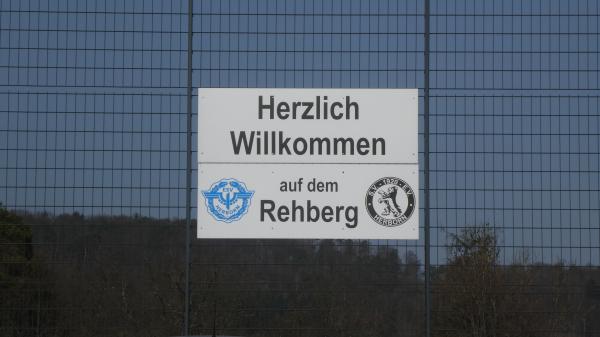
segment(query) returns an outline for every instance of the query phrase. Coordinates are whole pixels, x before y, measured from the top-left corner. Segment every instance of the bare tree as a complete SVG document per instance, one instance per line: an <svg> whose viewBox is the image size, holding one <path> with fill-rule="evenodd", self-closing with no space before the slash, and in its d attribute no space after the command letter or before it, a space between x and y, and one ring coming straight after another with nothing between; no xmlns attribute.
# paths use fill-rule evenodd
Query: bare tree
<svg viewBox="0 0 600 337"><path fill-rule="evenodd" d="M447 265L439 268L434 279L435 327L437 336L503 337L558 336L575 336L578 330L575 325L577 313L584 309L581 306L582 301L567 287L569 270L562 265L530 265L526 257L517 263L506 265L499 263L499 251L497 237L492 228L487 226L467 228L457 235L453 235L449 247L449 257Z"/></svg>

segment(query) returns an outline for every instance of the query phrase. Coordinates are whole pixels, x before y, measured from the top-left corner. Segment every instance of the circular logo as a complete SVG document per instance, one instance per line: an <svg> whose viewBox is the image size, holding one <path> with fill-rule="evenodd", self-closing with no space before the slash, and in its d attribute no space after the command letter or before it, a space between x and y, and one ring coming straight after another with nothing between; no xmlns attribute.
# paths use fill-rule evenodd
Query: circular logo
<svg viewBox="0 0 600 337"><path fill-rule="evenodd" d="M367 211L371 218L380 225L388 227L394 227L404 224L411 216L414 212L416 203L414 193L411 187L404 181L395 177L385 177L377 180L368 189L365 200Z"/></svg>
<svg viewBox="0 0 600 337"><path fill-rule="evenodd" d="M247 213L254 191L249 191L246 187L244 183L235 179L230 178L228 179L223 179L213 184L209 190L202 191L205 201L206 206L208 211L216 220L228 223L239 220Z"/></svg>

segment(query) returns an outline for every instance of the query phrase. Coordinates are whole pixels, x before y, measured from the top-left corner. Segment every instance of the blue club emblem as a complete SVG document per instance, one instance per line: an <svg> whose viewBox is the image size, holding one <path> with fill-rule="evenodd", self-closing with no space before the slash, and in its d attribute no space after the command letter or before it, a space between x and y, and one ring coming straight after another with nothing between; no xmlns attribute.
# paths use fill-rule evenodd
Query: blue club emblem
<svg viewBox="0 0 600 337"><path fill-rule="evenodd" d="M210 189L202 192L205 199L205 203L208 211L216 220L228 223L239 220L247 213L254 191L249 191L246 187L244 183L232 178L223 179L212 185Z"/></svg>

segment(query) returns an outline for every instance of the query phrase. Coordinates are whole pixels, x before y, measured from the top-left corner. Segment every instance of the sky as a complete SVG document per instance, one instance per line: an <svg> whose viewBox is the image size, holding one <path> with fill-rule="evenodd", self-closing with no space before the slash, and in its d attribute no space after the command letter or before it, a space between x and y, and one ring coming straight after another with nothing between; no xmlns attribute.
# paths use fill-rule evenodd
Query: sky
<svg viewBox="0 0 600 337"><path fill-rule="evenodd" d="M505 262L526 250L535 261L600 265L600 222L599 3L592 0L561 1L555 0L521 1L488 0L438 1L431 1L430 104L431 221L434 264L445 261L447 237L465 226L488 224L497 229ZM187 17L187 1L0 1L0 6L0 202L11 208L54 213L75 212L92 215L142 215L163 218L185 217ZM193 30L193 87L383 88L424 88L424 1L361 0L259 1L194 1ZM422 253L422 240L385 243ZM423 164L423 90L420 90L420 160ZM195 152L197 100L193 97L193 143ZM195 171L191 205L196 205Z"/></svg>

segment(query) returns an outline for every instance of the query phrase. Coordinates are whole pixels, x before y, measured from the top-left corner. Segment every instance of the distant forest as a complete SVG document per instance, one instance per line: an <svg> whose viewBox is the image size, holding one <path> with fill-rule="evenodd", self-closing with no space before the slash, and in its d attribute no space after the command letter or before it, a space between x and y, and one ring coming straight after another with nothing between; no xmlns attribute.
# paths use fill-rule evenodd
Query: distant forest
<svg viewBox="0 0 600 337"><path fill-rule="evenodd" d="M131 216L84 216L80 214L53 215L11 211L0 207L0 336L73 336L174 336L180 334L183 319L185 230L185 221ZM392 246L373 245L366 241L308 240L194 240L192 252L192 329L194 334L249 336L424 336L424 282L422 266L415 253L401 254ZM467 228L449 242L447 263L432 270L433 336L499 337L504 336L600 336L600 269L596 267L532 264L525 254L510 265L500 263L496 235L489 226Z"/></svg>

